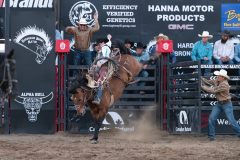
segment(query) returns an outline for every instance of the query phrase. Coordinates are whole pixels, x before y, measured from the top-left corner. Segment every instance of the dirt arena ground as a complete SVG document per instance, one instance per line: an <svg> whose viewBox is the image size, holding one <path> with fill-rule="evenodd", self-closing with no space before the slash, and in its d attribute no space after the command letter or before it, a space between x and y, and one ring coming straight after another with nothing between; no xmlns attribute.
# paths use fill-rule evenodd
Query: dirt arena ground
<svg viewBox="0 0 240 160"><path fill-rule="evenodd" d="M152 131L141 133L120 133L115 131L113 132L102 132L100 135L100 140L98 144L91 144L89 141L90 135L86 135L63 133L58 133L54 135L34 135L22 134L0 135L0 160L13 160L17 159L20 160L35 159L33 160L41 159L48 160L46 159L61 160L72 160L76 159L81 160L159 160L164 159L179 160L177 159L186 160L196 160L200 159L209 160L240 160L240 139L234 136L217 136L217 140L213 142L209 142L205 136L183 135L170 135L166 132L153 130Z"/></svg>

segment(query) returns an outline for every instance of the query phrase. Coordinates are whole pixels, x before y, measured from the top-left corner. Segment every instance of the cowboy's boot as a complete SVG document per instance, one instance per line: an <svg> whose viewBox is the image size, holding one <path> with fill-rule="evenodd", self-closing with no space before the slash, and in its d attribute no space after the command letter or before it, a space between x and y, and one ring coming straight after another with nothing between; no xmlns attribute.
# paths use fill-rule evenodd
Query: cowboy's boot
<svg viewBox="0 0 240 160"><path fill-rule="evenodd" d="M99 88L98 86L97 92L95 96L93 101L91 102L98 105L100 104L103 93L103 90L101 86Z"/></svg>

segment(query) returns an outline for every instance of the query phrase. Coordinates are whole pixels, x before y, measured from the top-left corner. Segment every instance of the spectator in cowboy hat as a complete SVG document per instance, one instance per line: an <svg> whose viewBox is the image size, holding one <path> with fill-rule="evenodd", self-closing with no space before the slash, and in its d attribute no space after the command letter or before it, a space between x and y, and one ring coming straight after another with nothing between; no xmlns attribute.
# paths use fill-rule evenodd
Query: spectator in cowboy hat
<svg viewBox="0 0 240 160"><path fill-rule="evenodd" d="M224 30L221 34L221 39L215 42L214 46L213 55L214 59L216 64L235 64L233 63L234 53L234 46L229 40L229 39L232 34L228 30Z"/></svg>
<svg viewBox="0 0 240 160"><path fill-rule="evenodd" d="M160 53L157 53L157 51L156 46L158 41L164 40L168 40L169 39L168 36L164 35L163 33L159 33L158 35L154 37L154 43L151 47L150 45L149 52L149 56L157 56L155 55Z"/></svg>
<svg viewBox="0 0 240 160"><path fill-rule="evenodd" d="M79 64L85 65L89 65L92 63L91 58L91 53L89 49L90 47L90 43L92 36L93 33L99 30L98 15L96 12L94 15L95 25L92 27L90 27L89 28L88 23L85 18L81 18L78 23L78 25L77 27L71 26L66 27L66 32L74 35L75 43L74 45L75 49L74 48L75 52L74 63L76 65L81 65ZM82 61L83 59L84 61L84 62Z"/></svg>
<svg viewBox="0 0 240 160"><path fill-rule="evenodd" d="M225 114L232 127L237 134L240 139L240 127L234 117L233 112L233 108L231 100L230 91L230 87L228 81L231 78L227 75L227 71L223 69L219 70L221 71L215 71L213 74L217 76L216 80L208 80L204 78L201 78L201 87L204 91L215 94L216 98L218 102L213 108L209 117L209 126L208 137L210 141L216 140L215 139L215 123L221 111L224 111Z"/></svg>
<svg viewBox="0 0 240 160"><path fill-rule="evenodd" d="M198 34L198 36L202 38L201 40L196 42L193 47L192 51L191 58L193 61L201 61L201 64L206 64L208 65L212 64L212 55L213 49L212 45L207 41L213 37L214 36L210 35L208 31L203 31L202 34ZM211 74L210 73L211 70L208 68L209 69L205 69L204 74L205 75Z"/></svg>
<svg viewBox="0 0 240 160"><path fill-rule="evenodd" d="M155 61L161 54L162 53L158 53L157 48L157 42L163 40L169 40L169 37L168 36L163 34L164 33L159 33L158 35L154 37L154 39L149 42L147 48L148 49L146 49L149 54L151 60L152 59L154 63ZM172 63L175 63L176 61L176 57L174 52L170 54L170 59Z"/></svg>

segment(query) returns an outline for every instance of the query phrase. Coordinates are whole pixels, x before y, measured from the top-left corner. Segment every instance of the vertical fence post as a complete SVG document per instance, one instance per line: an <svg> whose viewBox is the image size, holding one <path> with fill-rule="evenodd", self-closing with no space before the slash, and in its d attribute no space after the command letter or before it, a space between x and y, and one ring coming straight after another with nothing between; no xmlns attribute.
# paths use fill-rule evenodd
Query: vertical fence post
<svg viewBox="0 0 240 160"><path fill-rule="evenodd" d="M197 109L198 107L198 114L199 118L197 119L199 119L198 126L198 133L201 133L201 109L202 111L201 104L201 74L202 76L201 69L201 64L199 60L198 65L198 104L197 102L198 106Z"/></svg>
<svg viewBox="0 0 240 160"><path fill-rule="evenodd" d="M10 31L10 0L6 0L5 3L5 35L4 33L5 39L5 59L7 54L10 50L10 37L9 39ZM4 108L4 132L5 134L9 134L10 132L10 106L8 102L7 106L5 103Z"/></svg>
<svg viewBox="0 0 240 160"><path fill-rule="evenodd" d="M169 53L165 53L164 55L163 53L160 59L160 77L160 100L161 122L161 128L163 129L167 129L167 85L168 81L167 76L167 66L169 59Z"/></svg>

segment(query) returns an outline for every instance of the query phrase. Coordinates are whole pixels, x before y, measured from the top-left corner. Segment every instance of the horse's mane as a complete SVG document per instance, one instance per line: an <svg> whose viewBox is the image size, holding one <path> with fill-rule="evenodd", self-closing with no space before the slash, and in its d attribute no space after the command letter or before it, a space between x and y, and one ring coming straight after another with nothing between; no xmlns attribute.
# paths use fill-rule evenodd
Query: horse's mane
<svg viewBox="0 0 240 160"><path fill-rule="evenodd" d="M74 94L76 94L77 91L75 90L78 88L82 88L91 89L87 86L88 82L88 81L85 76L87 74L83 73L79 73L81 74L77 74L79 75L74 79L70 85L69 89L69 93Z"/></svg>

